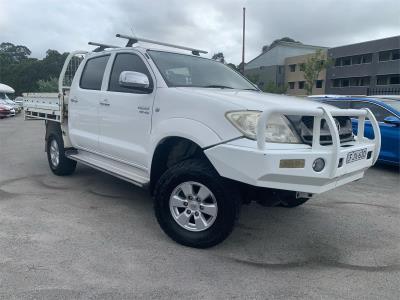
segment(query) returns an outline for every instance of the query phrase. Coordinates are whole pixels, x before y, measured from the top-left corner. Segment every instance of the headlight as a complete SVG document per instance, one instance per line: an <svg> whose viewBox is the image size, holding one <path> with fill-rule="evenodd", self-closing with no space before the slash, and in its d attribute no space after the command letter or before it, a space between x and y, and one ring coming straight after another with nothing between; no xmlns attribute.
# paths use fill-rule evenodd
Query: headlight
<svg viewBox="0 0 400 300"><path fill-rule="evenodd" d="M273 116L267 121L265 134L266 138L266 142L281 143L302 143L299 137L285 116ZM256 140L256 132L257 122L261 113L260 111L234 111L226 114L227 119L246 137L251 139Z"/></svg>

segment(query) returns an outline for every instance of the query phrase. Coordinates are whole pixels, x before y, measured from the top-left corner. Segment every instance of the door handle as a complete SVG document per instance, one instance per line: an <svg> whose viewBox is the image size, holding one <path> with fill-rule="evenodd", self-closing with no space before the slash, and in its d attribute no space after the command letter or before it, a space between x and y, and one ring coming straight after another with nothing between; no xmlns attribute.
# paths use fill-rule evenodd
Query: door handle
<svg viewBox="0 0 400 300"><path fill-rule="evenodd" d="M71 98L70 100L72 103L76 103L79 101L75 98Z"/></svg>
<svg viewBox="0 0 400 300"><path fill-rule="evenodd" d="M100 105L106 106L110 106L110 104L107 99L102 99L104 100L100 101Z"/></svg>

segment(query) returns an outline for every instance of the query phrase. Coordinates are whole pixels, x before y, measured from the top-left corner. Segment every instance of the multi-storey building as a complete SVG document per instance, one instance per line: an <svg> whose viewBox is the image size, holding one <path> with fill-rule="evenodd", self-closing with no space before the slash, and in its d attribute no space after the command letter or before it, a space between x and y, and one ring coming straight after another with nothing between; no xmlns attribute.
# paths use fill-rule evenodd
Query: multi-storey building
<svg viewBox="0 0 400 300"><path fill-rule="evenodd" d="M325 92L328 94L335 94L354 95L400 93L400 36L396 36L387 38L332 48L328 49L328 57L334 60L334 64L326 70L326 85Z"/></svg>
<svg viewBox="0 0 400 300"><path fill-rule="evenodd" d="M301 56L287 57L285 60L285 82L287 87L286 94L291 95L304 96L307 94L306 89L306 81L304 75L304 66L308 59L315 55L315 52L310 54L300 55ZM313 85L312 94L325 94L326 71L325 69L320 72L318 77ZM322 53L322 59L326 59L326 49Z"/></svg>
<svg viewBox="0 0 400 300"><path fill-rule="evenodd" d="M318 49L324 49L323 47L307 45L299 43L280 41L270 49L267 51L262 53L250 61L245 66L245 75L258 83L261 88L265 87L271 83L278 87L285 87L285 59L288 57L296 56L313 53Z"/></svg>

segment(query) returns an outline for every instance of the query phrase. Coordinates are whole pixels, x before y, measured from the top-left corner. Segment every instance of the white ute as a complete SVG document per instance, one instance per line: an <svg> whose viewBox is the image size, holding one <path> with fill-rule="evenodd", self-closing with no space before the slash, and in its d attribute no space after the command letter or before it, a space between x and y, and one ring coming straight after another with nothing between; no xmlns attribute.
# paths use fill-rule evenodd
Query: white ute
<svg viewBox="0 0 400 300"><path fill-rule="evenodd" d="M315 193L320 193L361 178L366 170L376 162L380 148L380 131L373 114L367 109L360 110L342 109L305 99L263 93L240 74L221 63L198 56L204 51L121 35L116 36L129 40L125 48L95 43L88 44L100 46L93 52L77 51L69 55L60 76L58 95L24 94L25 118L46 119L46 150L51 171L57 175L73 174L77 161L151 190L154 200L155 214L162 229L174 240L184 245L201 248L213 246L224 240L232 231L242 203L252 200L289 207L297 206L304 203ZM367 118L374 128L374 140L364 137L364 122ZM138 41L161 45L158 49L136 46ZM359 119L357 136L353 135L351 121L354 116ZM164 50L165 46L178 48L181 53Z"/></svg>

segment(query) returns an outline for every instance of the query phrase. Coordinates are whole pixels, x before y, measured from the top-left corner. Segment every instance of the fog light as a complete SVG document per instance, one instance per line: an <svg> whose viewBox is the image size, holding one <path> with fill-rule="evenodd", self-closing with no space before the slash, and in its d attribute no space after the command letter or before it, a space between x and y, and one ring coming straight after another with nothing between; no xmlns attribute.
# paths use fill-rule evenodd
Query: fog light
<svg viewBox="0 0 400 300"><path fill-rule="evenodd" d="M318 159L315 159L312 165L313 170L317 172L321 172L324 168L325 167L325 163L324 159L320 158L316 158Z"/></svg>

